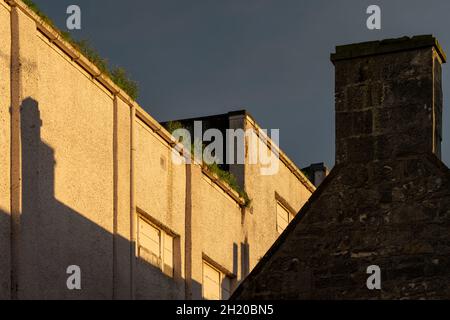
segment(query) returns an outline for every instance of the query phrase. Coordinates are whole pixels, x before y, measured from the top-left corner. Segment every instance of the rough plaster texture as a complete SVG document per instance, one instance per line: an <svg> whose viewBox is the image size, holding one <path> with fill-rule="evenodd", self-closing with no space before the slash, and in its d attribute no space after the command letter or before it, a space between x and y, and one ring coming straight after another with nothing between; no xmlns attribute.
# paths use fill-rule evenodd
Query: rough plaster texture
<svg viewBox="0 0 450 320"><path fill-rule="evenodd" d="M11 45L12 53L11 64L12 68L11 77L11 159L11 212L12 216L11 231L11 294L13 298L36 295L39 291L39 280L27 283L32 269L27 267L36 262L31 255L38 256L35 252L37 241L30 241L29 237L33 231L27 222L34 217L32 213L36 212L36 205L39 198L37 192L31 192L31 188L37 187L39 172L34 169L35 165L34 161L39 151L39 142L35 137L39 132L40 126L36 120L37 104L37 64L36 53L37 45L35 35L35 23L17 8L13 7L11 11Z"/></svg>
<svg viewBox="0 0 450 320"><path fill-rule="evenodd" d="M173 229L173 231L179 234L184 230L184 224L183 219L185 207L184 200L185 196L186 170L184 165L178 165L173 163L172 158L172 149L146 125L142 121L138 120L138 124L136 129L137 141L137 147L136 172L138 172L136 179L137 190L136 188L137 206L150 214L156 219L164 222Z"/></svg>
<svg viewBox="0 0 450 320"><path fill-rule="evenodd" d="M418 298L436 299L449 298L450 260L449 234L450 220L450 171L436 156L438 149L434 143L442 108L441 73L442 53L432 37L419 38L405 39L390 40L387 44L377 42L336 49L341 59L335 60L336 78L337 165L284 233L234 295L234 299L385 299ZM381 269L381 290L370 290L366 287L367 267L377 264ZM368 48L371 54L359 56L358 52Z"/></svg>
<svg viewBox="0 0 450 320"><path fill-rule="evenodd" d="M233 289L242 278L241 265L242 261L241 248L243 237L243 228L241 220L243 212L238 203L233 199L208 177L197 164L188 166L189 177L187 186L190 191L190 195L187 225L192 232L186 231L186 240L188 244L186 248L187 269L190 279L187 284L186 296L190 299L202 299L202 293L203 261L205 260L217 267L231 279Z"/></svg>
<svg viewBox="0 0 450 320"><path fill-rule="evenodd" d="M0 19L1 23L0 34L0 69L0 104L0 299L5 299L10 297L10 115L11 99L10 94L11 90L10 86L11 44L10 15L10 8L0 1Z"/></svg>
<svg viewBox="0 0 450 320"><path fill-rule="evenodd" d="M114 176L115 182L114 209L114 233L115 237L114 248L114 298L119 299L126 299L130 298L132 289L130 284L131 272L131 264L130 260L131 250L130 238L131 240L130 211L131 205L130 201L131 193L131 164L130 160L131 154L131 115L130 106L117 98L114 104L115 120L115 155L115 172Z"/></svg>
<svg viewBox="0 0 450 320"><path fill-rule="evenodd" d="M199 196L193 200L199 204L193 214L198 216L200 225L194 226L194 230L200 230L194 234L193 241L197 241L199 250L193 253L197 256L195 261L202 261L201 256L204 254L217 264L226 270L239 280L241 279L239 254L240 246L243 240L242 234L243 230L241 221L243 213L239 205L233 199L210 180L206 175L203 174L198 176L198 180L194 181L193 187L201 191L195 194ZM201 283L202 269L201 265L197 265L194 270L193 278Z"/></svg>
<svg viewBox="0 0 450 320"><path fill-rule="evenodd" d="M142 121L137 120L136 133L136 191L137 205L145 214L166 227L178 236L179 247L184 248L185 232L185 208L186 186L186 166L174 164L172 160L172 150L168 144L163 141ZM184 286L181 280L184 272L184 253L175 260L179 263L174 268L180 270L175 273L176 279L169 278L158 270L154 270L144 263L138 264L137 283L147 283L147 285L137 285L137 298L144 299L184 299ZM156 286L160 290L153 290Z"/></svg>
<svg viewBox="0 0 450 320"><path fill-rule="evenodd" d="M252 142L251 138L246 136L245 164L231 164L223 166L235 176L239 185L244 188L252 201L250 207L246 208L241 217L241 238L238 253L240 257L244 251L245 258L250 260L243 263L243 269L252 269L266 252L278 237L276 218L276 211L277 197L283 199L291 209L293 214L297 213L311 195L311 191L304 184L287 166L280 158L277 162L278 170L267 176L262 175L263 170L268 168L268 163L251 163L250 154L259 152L258 145ZM194 136L194 121L201 121L203 131L212 128L218 129L226 137L226 130L258 130L257 125L252 118L246 111L242 110L219 115L190 119L177 120ZM269 154L269 146L262 139L258 139L264 153ZM224 143L223 155L226 160L228 151ZM238 138L235 145L239 146ZM244 270L242 277L247 274Z"/></svg>
<svg viewBox="0 0 450 320"><path fill-rule="evenodd" d="M22 192L23 209L21 215L20 230L21 248L20 253L19 298L43 298L47 299L66 298L112 298L113 239L113 101L111 96L93 84L90 77L66 58L62 52L37 33L34 23L23 24L27 29L20 30L21 40L32 48L22 50L27 55L25 59L34 69L24 69L24 77L30 72L29 78L21 85L24 89L21 116L21 123L23 179ZM83 291L69 291L65 286L66 270L69 265L79 265L83 273ZM20 12L21 19L32 21Z"/></svg>
<svg viewBox="0 0 450 320"><path fill-rule="evenodd" d="M261 169L268 166L259 164L245 165L245 187L251 198L257 200L252 202L250 211L250 215L245 217L245 221L248 243L251 243L249 258L250 256L250 268L252 270L279 236L277 229L277 217L276 213L277 201L276 194L290 205L293 214L296 214L311 196L311 192L304 185L286 166L281 160L278 160L278 166L279 170L273 175L265 176L261 174ZM269 153L269 148L262 142L259 144L265 148L265 152ZM246 128L251 128L251 125L246 122Z"/></svg>
<svg viewBox="0 0 450 320"><path fill-rule="evenodd" d="M201 221L202 225L197 228L201 231L203 252L217 263L233 273L237 276L237 261L233 261L233 245L240 245L242 225L241 227L242 211L239 205L227 194L223 191L215 184L207 176L203 174L200 180L193 187L202 190L199 194L201 198L196 200L200 205L200 210L194 213L202 216ZM217 250L218 247L223 247L221 251Z"/></svg>

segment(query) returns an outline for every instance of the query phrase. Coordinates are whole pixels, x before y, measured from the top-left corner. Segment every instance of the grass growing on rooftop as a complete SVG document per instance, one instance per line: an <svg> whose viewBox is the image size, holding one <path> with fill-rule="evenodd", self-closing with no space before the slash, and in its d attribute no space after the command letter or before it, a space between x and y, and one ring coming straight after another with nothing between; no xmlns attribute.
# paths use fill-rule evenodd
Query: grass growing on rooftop
<svg viewBox="0 0 450 320"><path fill-rule="evenodd" d="M49 17L31 0L21 0L46 23L55 29L65 41L69 42L72 46L78 50L104 74L111 78L111 80L134 100L138 98L139 91L138 84L130 78L125 69L119 67L113 68L110 67L107 59L103 58L91 45L88 40L75 40L69 32L60 31Z"/></svg>

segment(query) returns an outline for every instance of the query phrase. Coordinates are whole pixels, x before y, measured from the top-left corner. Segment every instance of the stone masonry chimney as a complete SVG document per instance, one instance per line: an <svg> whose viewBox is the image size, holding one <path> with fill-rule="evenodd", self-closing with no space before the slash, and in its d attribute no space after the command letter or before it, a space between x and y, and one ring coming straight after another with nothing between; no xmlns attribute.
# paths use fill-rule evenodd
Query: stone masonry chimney
<svg viewBox="0 0 450 320"><path fill-rule="evenodd" d="M413 37L363 43L337 47L331 58L336 70L336 166L269 251L235 292L232 299L446 299L450 298L450 171L440 160L440 146L442 138L442 111L441 64L446 61L445 54L433 36ZM377 277L370 280L371 273Z"/></svg>
<svg viewBox="0 0 450 320"><path fill-rule="evenodd" d="M336 162L365 162L399 157L414 153L423 153L432 152L440 158L440 148L442 137L442 113L441 64L446 60L445 55L433 36L416 36L418 37L364 43L337 47L331 58L335 66L336 76Z"/></svg>

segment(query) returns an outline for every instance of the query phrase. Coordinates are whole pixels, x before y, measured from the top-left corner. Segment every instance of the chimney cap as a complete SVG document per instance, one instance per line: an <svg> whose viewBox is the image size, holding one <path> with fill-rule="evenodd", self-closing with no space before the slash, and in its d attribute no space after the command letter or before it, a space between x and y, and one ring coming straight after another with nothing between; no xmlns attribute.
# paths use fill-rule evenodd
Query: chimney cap
<svg viewBox="0 0 450 320"><path fill-rule="evenodd" d="M357 58L374 55L384 54L410 50L421 48L434 47L439 55L444 64L446 61L446 55L436 38L431 35L418 35L420 36L398 38L394 39L387 39L380 41L374 41L338 46L336 48L336 53L331 53L331 60L332 62Z"/></svg>

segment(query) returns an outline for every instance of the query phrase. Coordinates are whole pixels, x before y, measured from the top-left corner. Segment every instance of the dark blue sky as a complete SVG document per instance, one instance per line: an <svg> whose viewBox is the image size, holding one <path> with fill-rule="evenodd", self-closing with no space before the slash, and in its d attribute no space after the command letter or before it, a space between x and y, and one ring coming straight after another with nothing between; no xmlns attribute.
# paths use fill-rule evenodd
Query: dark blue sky
<svg viewBox="0 0 450 320"><path fill-rule="evenodd" d="M95 48L114 65L124 66L140 85L140 104L159 121L221 113L246 108L263 128L280 128L280 146L300 167L315 162L326 162L331 168L334 164L334 69L328 57L336 45L387 38L423 34L433 34L438 38L445 50L450 48L450 0L414 0L376 1L354 0L329 1L321 0L91 0L34 0L56 23L61 29L65 30L66 9L69 4L78 4L82 10L82 30L73 32L74 37L89 39ZM444 122L443 161L450 164L449 114L447 107L450 96L448 67L444 67ZM373 3L382 8L382 31L371 31L366 28L366 8Z"/></svg>

